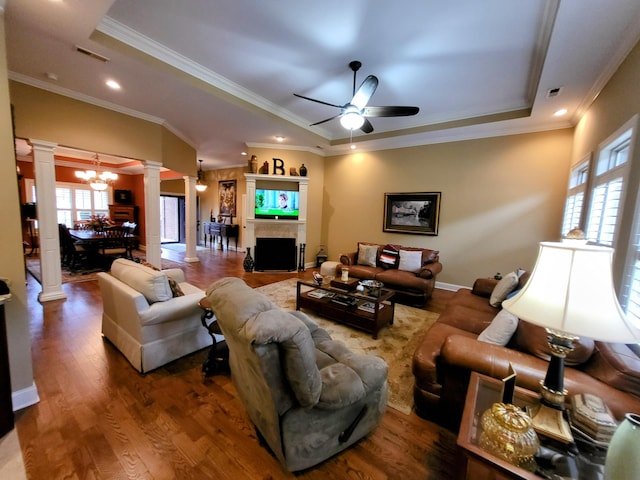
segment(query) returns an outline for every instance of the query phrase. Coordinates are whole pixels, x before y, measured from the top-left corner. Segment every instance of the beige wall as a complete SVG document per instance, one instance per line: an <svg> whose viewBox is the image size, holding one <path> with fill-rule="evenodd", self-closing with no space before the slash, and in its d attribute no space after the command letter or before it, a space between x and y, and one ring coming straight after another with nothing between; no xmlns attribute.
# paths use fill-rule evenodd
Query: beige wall
<svg viewBox="0 0 640 480"><path fill-rule="evenodd" d="M27 139L32 138L49 141L65 146L106 154L111 154L141 160L149 160L162 163L165 167L180 173L195 176L197 171L195 150L161 125L93 105L17 82L10 82L11 101L14 107L16 136Z"/></svg>
<svg viewBox="0 0 640 480"><path fill-rule="evenodd" d="M590 153L597 157L598 146L634 116L640 113L640 43L638 43L631 52L577 125L574 140L572 165L577 163ZM634 221L634 212L638 203L640 180L640 132L637 132L631 154L631 169L623 206L620 228L614 256L614 278L618 287L621 284L626 257L633 248L629 241Z"/></svg>
<svg viewBox="0 0 640 480"><path fill-rule="evenodd" d="M365 241L423 247L439 250L443 269L437 281L458 285L471 285L476 278L512 271L516 267L531 268L536 260L539 240L558 240L571 156L572 128L549 132L509 136L333 157L326 159L323 206L323 237L327 238L329 259L337 259L340 253L356 250L358 241ZM385 192L441 192L439 235L433 236L387 233L382 231Z"/></svg>
<svg viewBox="0 0 640 480"><path fill-rule="evenodd" d="M33 375L31 355L31 345L25 283L25 268L22 247L21 222L19 206L19 198L10 108L10 102L7 73L4 16L0 20L0 150L1 154L0 167L0 176L3 180L0 190L0 217L4 226L0 231L0 277L8 278L13 298L5 306L11 374L12 391L16 392L33 386Z"/></svg>

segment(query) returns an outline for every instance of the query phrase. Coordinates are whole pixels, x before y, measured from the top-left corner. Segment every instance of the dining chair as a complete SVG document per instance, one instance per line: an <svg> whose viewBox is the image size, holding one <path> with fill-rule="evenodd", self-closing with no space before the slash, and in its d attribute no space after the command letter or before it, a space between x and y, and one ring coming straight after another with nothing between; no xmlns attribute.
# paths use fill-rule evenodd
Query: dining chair
<svg viewBox="0 0 640 480"><path fill-rule="evenodd" d="M102 255L109 256L124 257L129 259L133 259L133 252L135 239L132 235L129 227L119 226L113 226L105 229L105 236L100 245L100 251Z"/></svg>
<svg viewBox="0 0 640 480"><path fill-rule="evenodd" d="M66 224L59 224L59 239L61 251L61 259L62 265L67 266L70 271L75 271L80 262L86 262L88 255L88 251L82 243L77 241L72 237Z"/></svg>

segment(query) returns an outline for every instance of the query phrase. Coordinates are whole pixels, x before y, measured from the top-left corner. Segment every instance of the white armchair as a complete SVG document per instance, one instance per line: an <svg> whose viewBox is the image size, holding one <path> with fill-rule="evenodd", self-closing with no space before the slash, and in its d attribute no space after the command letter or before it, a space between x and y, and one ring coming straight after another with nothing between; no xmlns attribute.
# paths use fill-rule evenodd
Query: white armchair
<svg viewBox="0 0 640 480"><path fill-rule="evenodd" d="M98 279L103 299L102 333L129 361L139 372L145 373L190 353L211 346L211 338L201 322L200 318L202 311L198 305L199 300L205 296L205 292L186 282L183 271L179 269L159 271L126 259L118 259L113 262L110 273L99 272ZM169 277L174 279L185 295L174 297L169 282Z"/></svg>

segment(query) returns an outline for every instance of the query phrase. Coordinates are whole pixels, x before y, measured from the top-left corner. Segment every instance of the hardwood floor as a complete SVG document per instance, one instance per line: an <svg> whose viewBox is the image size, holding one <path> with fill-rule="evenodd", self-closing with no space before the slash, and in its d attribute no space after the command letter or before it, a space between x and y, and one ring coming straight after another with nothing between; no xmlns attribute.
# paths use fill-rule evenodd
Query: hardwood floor
<svg viewBox="0 0 640 480"><path fill-rule="evenodd" d="M353 447L316 467L294 475L283 470L277 460L260 443L228 375L218 375L204 379L200 368L208 351L197 352L145 375L139 374L100 333L101 295L96 281L63 284L68 300L38 303L39 285L29 276L28 283L30 324L35 378L41 402L17 413L17 429L29 479L287 479L445 479L457 477L459 463L453 434L412 414L408 416L389 408L377 430ZM204 289L212 282L224 276L238 276L254 287L297 276L310 277L311 270L301 273L245 273L242 267L243 252L210 250L198 253L201 263L183 264L187 280ZM449 292L437 291L427 309L440 311L446 303ZM163 258L181 260L185 255L164 250Z"/></svg>

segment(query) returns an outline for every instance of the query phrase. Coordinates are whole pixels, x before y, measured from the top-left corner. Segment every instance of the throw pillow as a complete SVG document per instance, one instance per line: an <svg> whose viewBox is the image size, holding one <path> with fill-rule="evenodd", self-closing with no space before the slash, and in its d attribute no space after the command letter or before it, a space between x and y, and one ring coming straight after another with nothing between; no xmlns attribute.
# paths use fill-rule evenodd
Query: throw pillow
<svg viewBox="0 0 640 480"><path fill-rule="evenodd" d="M173 298L177 297L184 296L184 293L176 280L170 276L167 275L167 277L172 294Z"/></svg>
<svg viewBox="0 0 640 480"><path fill-rule="evenodd" d="M184 296L184 293L178 283L175 279L168 275L167 274L167 278L172 295L173 298L177 297ZM152 269L156 271L162 271L152 264L146 261L142 260L139 263L142 265Z"/></svg>
<svg viewBox="0 0 640 480"><path fill-rule="evenodd" d="M508 343L516 330L518 326L519 320L516 316L505 310L501 310L494 318L489 326L486 327L477 338L478 341L504 346Z"/></svg>
<svg viewBox="0 0 640 480"><path fill-rule="evenodd" d="M494 288L491 295L489 304L494 307L500 307L506 296L510 293L517 287L519 280L518 274L515 272L511 272L503 277Z"/></svg>
<svg viewBox="0 0 640 480"><path fill-rule="evenodd" d="M157 271L159 271L161 270L154 265L144 260L141 260L139 263L142 265Z"/></svg>
<svg viewBox="0 0 640 480"><path fill-rule="evenodd" d="M400 249L399 253L400 257L398 269L415 273L419 272L422 266L422 250L406 250Z"/></svg>
<svg viewBox="0 0 640 480"><path fill-rule="evenodd" d="M357 264L359 265L370 266L375 267L377 257L378 245L373 245L359 244L358 253L358 257Z"/></svg>
<svg viewBox="0 0 640 480"><path fill-rule="evenodd" d="M394 245L388 244L383 247L378 261L380 265L383 269L394 269L398 268L400 252L399 254L399 248Z"/></svg>

